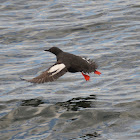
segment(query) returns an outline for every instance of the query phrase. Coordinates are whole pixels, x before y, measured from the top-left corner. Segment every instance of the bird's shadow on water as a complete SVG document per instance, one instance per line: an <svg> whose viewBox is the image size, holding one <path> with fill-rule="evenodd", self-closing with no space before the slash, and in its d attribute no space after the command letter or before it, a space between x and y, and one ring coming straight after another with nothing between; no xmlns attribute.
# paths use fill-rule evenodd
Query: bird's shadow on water
<svg viewBox="0 0 140 140"><path fill-rule="evenodd" d="M62 107L66 109L66 111L76 111L86 108L94 108L94 104L93 100L96 100L96 95L90 95L87 97L81 97L73 98L67 101L61 102L59 102L55 103L55 107L56 106ZM38 98L34 99L22 100L20 105L23 106L29 106L36 107L42 104L46 104L50 102L48 100L36 99Z"/></svg>
<svg viewBox="0 0 140 140"><path fill-rule="evenodd" d="M20 106L28 106L37 107L42 104L44 104L44 101L40 99L29 99L27 100L22 100Z"/></svg>
<svg viewBox="0 0 140 140"><path fill-rule="evenodd" d="M87 97L81 97L73 98L69 100L64 102L60 102L56 103L57 106L61 106L65 108L66 108L67 111L71 111L69 110L73 111L77 111L85 108L89 108L94 107L93 99L94 101L96 98L96 96L95 95L91 95Z"/></svg>

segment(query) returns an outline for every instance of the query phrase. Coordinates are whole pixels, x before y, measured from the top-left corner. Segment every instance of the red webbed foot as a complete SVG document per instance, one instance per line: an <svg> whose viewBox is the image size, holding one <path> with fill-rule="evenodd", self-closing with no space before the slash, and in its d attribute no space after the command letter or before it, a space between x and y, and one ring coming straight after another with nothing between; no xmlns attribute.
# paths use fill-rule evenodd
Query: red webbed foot
<svg viewBox="0 0 140 140"><path fill-rule="evenodd" d="M90 80L90 76L87 75L83 73L82 74L87 82L88 81Z"/></svg>
<svg viewBox="0 0 140 140"><path fill-rule="evenodd" d="M101 73L101 72L95 70L95 72L94 73L98 75L102 74Z"/></svg>

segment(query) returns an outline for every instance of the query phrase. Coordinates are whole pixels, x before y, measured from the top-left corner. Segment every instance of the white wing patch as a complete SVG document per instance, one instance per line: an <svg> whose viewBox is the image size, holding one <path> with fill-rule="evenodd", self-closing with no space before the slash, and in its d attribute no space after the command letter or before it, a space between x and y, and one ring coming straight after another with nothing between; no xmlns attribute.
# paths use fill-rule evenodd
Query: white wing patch
<svg viewBox="0 0 140 140"><path fill-rule="evenodd" d="M52 73L51 76L52 76L58 73L67 66L63 65L65 64L58 64L56 65L55 65L49 69L48 73Z"/></svg>

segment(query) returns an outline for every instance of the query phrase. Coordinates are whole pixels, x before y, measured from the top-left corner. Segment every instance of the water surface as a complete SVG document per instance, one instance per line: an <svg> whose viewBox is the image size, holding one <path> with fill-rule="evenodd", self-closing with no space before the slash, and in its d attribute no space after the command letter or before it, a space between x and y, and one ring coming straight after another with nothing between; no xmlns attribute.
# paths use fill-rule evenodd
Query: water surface
<svg viewBox="0 0 140 140"><path fill-rule="evenodd" d="M2 0L0 4L0 94L0 140L27 139L37 139L60 140L92 139L103 140L113 139L126 140L139 139L140 135L140 85L139 87L140 75L140 4L139 0L127 1L129 0L108 0L102 1L100 0L88 1L80 0L76 1L58 0L53 1L49 0L27 0ZM35 84L27 83L19 78L32 78L38 75L56 62L55 55L42 51L54 46L58 47L63 50L74 54L88 57L94 59L99 65L98 69L102 74L101 76L90 74L91 78L89 82L86 82L80 73L72 74L68 73L54 82L41 84Z"/></svg>

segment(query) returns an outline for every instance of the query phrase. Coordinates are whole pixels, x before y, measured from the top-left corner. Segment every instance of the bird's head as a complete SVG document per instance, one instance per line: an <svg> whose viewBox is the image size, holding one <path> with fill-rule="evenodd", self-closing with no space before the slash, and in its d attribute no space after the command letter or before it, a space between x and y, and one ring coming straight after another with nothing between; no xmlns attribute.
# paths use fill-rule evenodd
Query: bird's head
<svg viewBox="0 0 140 140"><path fill-rule="evenodd" d="M62 52L62 50L56 47L53 47L47 50L43 50L45 51L48 51L56 55L57 55Z"/></svg>

